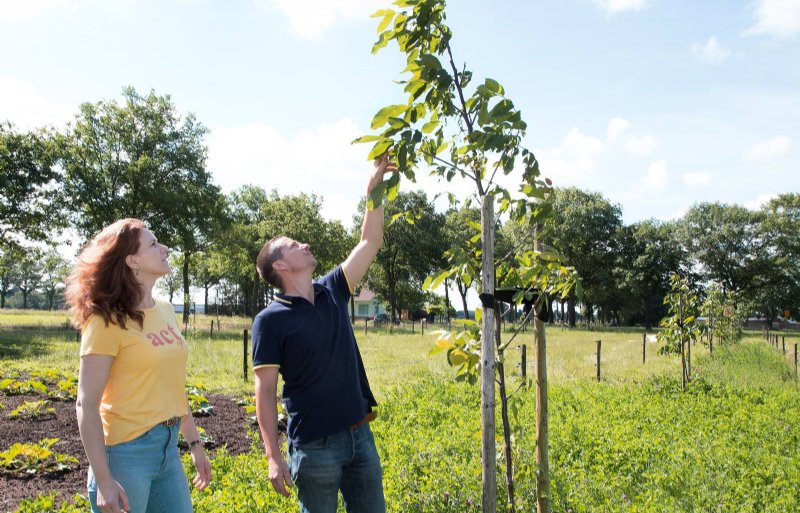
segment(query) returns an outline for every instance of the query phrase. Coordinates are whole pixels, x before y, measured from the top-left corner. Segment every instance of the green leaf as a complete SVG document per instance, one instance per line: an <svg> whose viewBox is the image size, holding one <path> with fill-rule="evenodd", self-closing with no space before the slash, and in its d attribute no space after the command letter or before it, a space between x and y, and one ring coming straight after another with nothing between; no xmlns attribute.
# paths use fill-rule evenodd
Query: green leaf
<svg viewBox="0 0 800 513"><path fill-rule="evenodd" d="M382 139L374 145L372 149L367 158L367 160L373 160L381 156L393 146L394 142L390 139Z"/></svg>
<svg viewBox="0 0 800 513"><path fill-rule="evenodd" d="M356 144L361 143L372 142L377 141L382 139L382 137L378 135L365 135L360 137L359 137L352 141L351 144Z"/></svg>
<svg viewBox="0 0 800 513"><path fill-rule="evenodd" d="M385 190L386 190L386 182L382 182L377 184L370 193L367 199L367 207L369 210L373 210L378 207L381 206Z"/></svg>
<svg viewBox="0 0 800 513"><path fill-rule="evenodd" d="M395 16L395 12L389 9L387 9L382 12L384 12L384 16L380 23L379 23L377 28L377 32L380 33L386 28Z"/></svg>
<svg viewBox="0 0 800 513"><path fill-rule="evenodd" d="M390 117L397 117L404 113L408 109L408 105L389 105L389 106L382 108L373 118L371 126L372 130L377 129L384 125Z"/></svg>
<svg viewBox="0 0 800 513"><path fill-rule="evenodd" d="M422 126L421 131L426 134L429 134L433 132L439 125L439 121L436 119L432 119L426 123Z"/></svg>
<svg viewBox="0 0 800 513"><path fill-rule="evenodd" d="M440 69L442 68L441 64L438 58L431 54L421 54L418 60L423 66L431 68Z"/></svg>
<svg viewBox="0 0 800 513"><path fill-rule="evenodd" d="M509 100L503 99L494 106L489 113L489 117L496 118L504 116L510 112L513 108L513 103Z"/></svg>
<svg viewBox="0 0 800 513"><path fill-rule="evenodd" d="M490 78L486 78L485 83L486 87L492 92L496 94L500 95L504 94L504 90L502 86L496 81Z"/></svg>

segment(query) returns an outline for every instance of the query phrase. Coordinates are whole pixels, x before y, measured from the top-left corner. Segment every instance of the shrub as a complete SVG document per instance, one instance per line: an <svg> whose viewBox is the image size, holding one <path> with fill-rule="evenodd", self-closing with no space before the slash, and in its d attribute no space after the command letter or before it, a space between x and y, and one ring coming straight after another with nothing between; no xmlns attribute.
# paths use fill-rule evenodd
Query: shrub
<svg viewBox="0 0 800 513"><path fill-rule="evenodd" d="M41 400L39 401L27 401L9 413L8 417L20 420L34 420L43 418L49 415L55 415L55 409L50 406L50 402L47 400Z"/></svg>
<svg viewBox="0 0 800 513"><path fill-rule="evenodd" d="M5 475L19 477L41 474L50 474L70 470L78 463L77 459L68 455L56 453L49 448L57 442L58 438L42 439L37 444L15 443L6 451L0 453L0 474Z"/></svg>
<svg viewBox="0 0 800 513"><path fill-rule="evenodd" d="M23 499L14 513L83 513L90 508L90 503L86 496L80 494L76 494L71 502L65 500L58 504L56 491L29 499Z"/></svg>

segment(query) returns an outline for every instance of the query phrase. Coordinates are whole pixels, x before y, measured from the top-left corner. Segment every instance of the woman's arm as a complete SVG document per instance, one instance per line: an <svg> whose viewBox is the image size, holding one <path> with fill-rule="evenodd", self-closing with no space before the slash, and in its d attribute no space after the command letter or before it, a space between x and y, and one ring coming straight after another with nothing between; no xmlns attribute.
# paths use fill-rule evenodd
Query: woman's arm
<svg viewBox="0 0 800 513"><path fill-rule="evenodd" d="M81 358L77 393L76 410L78 423L81 439L98 487L97 505L104 513L119 513L130 510L128 500L124 490L114 479L110 471L105 450L103 429L99 411L99 407L114 357L103 355L86 355Z"/></svg>
<svg viewBox="0 0 800 513"><path fill-rule="evenodd" d="M187 399L188 414L184 419L181 424L180 430L190 447L191 457L197 473L192 481L194 486L199 490L205 489L209 484L211 480L211 465L207 457L198 431L194 422L190 406Z"/></svg>

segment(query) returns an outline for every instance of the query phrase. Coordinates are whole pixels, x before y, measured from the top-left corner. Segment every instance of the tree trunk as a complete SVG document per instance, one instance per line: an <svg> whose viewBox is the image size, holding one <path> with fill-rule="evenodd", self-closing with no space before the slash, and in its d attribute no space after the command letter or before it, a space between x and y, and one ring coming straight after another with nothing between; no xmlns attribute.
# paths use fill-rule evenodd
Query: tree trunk
<svg viewBox="0 0 800 513"><path fill-rule="evenodd" d="M499 393L501 404L501 417L503 425L505 464L506 479L508 492L508 509L509 513L515 513L515 489L513 467L512 435L511 430L508 412L508 398L505 379L501 334L501 323L499 313L499 304L495 302L495 312L496 324L495 339L498 352L497 373L498 377Z"/></svg>
<svg viewBox="0 0 800 513"><path fill-rule="evenodd" d="M456 283L459 294L462 300L463 309L464 313L464 320L469 320L470 319L468 307L466 298L468 289L463 283L460 278L456 277Z"/></svg>
<svg viewBox="0 0 800 513"><path fill-rule="evenodd" d="M445 278L444 282L445 286L445 316L448 329L450 325L450 315L449 308L450 310L449 289L449 285L448 278Z"/></svg>
<svg viewBox="0 0 800 513"><path fill-rule="evenodd" d="M495 432L495 356L493 343L495 326L493 302L495 286L494 251L494 200L492 195L483 195L481 209L482 267L481 273L482 285L482 292L491 298L483 309L481 341L481 404L482 438L482 513L496 513L496 455Z"/></svg>
<svg viewBox="0 0 800 513"><path fill-rule="evenodd" d="M210 284L208 285L204 285L204 314L209 314L208 307L208 302L209 290L211 285Z"/></svg>
<svg viewBox="0 0 800 513"><path fill-rule="evenodd" d="M543 306L541 294L534 305L534 333L536 344L536 364L537 368L536 381L536 464L538 468L537 477L537 513L550 513L549 449L549 418L548 395L547 366L545 325L539 318L539 314ZM539 237L542 228L537 224L534 250L541 253L541 243Z"/></svg>
<svg viewBox="0 0 800 513"><path fill-rule="evenodd" d="M189 319L190 302L189 281L189 275L190 253L184 251L183 266L183 322L185 326L188 323Z"/></svg>
<svg viewBox="0 0 800 513"><path fill-rule="evenodd" d="M570 328L574 328L576 325L575 300L574 292L570 292L568 299L568 309L567 313L568 319L568 323Z"/></svg>

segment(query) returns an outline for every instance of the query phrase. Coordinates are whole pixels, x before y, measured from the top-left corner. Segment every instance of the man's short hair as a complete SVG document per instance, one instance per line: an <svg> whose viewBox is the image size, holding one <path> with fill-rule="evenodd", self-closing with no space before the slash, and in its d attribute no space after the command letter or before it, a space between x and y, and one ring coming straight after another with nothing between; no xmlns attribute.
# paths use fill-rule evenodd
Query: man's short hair
<svg viewBox="0 0 800 513"><path fill-rule="evenodd" d="M276 242L284 236L276 236L265 243L258 255L256 265L259 276L272 286L279 289L283 288L278 274L273 267L273 263L282 258L282 246Z"/></svg>

